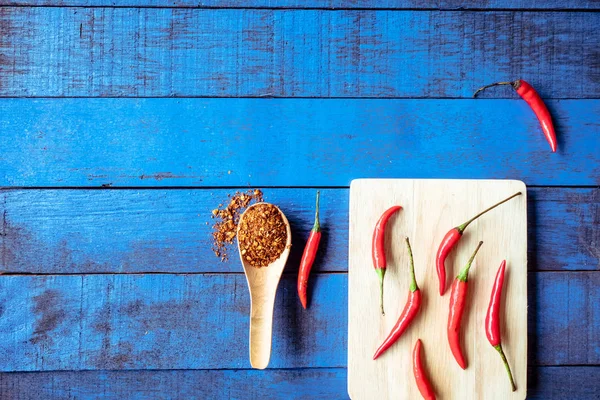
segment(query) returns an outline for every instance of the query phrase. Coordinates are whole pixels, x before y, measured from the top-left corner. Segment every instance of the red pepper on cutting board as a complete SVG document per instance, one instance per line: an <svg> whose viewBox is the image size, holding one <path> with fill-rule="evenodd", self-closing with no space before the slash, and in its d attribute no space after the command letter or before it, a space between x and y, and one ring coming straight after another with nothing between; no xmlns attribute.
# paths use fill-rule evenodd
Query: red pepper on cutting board
<svg viewBox="0 0 600 400"><path fill-rule="evenodd" d="M447 328L447 334L450 347L453 355L459 365L462 369L466 369L467 365L462 350L460 343L460 334L461 322L464 311L468 286L468 274L473 261L483 243L481 240L466 265L455 279L452 286L451 291L449 309L449 314Z"/></svg>
<svg viewBox="0 0 600 400"><path fill-rule="evenodd" d="M418 339L415 345L413 352L413 371L417 385L418 389L422 396L426 400L435 400L436 398L431 384L427 376L422 364L421 354L422 348L422 343L420 339Z"/></svg>
<svg viewBox="0 0 600 400"><path fill-rule="evenodd" d="M385 249L385 232L387 223L393 214L394 214L402 208L401 206L392 206L382 214L375 227L372 239L372 256L373 264L380 281L380 306L382 315L384 315L383 294L383 285L387 264Z"/></svg>
<svg viewBox="0 0 600 400"><path fill-rule="evenodd" d="M398 340L408 327L417 314L420 308L422 296L415 277L413 256L409 240L410 239L406 238L406 243L410 259L410 275L409 296L405 306L400 316L388 336L376 351L373 357L373 361L376 359L382 354Z"/></svg>
<svg viewBox="0 0 600 400"><path fill-rule="evenodd" d="M546 139L550 145L552 152L556 152L557 146L557 141L555 131L550 113L542 99L534 88L530 84L523 80L517 80L513 82L499 82L484 86L479 89L474 93L473 97L476 97L478 93L490 87L502 85L511 85L521 97L530 107L534 112L538 119Z"/></svg>
<svg viewBox="0 0 600 400"><path fill-rule="evenodd" d="M484 214L511 199L522 194L519 192L501 201L481 212L466 222L450 230L443 239L438 249L436 257L436 267L439 283L439 292L442 296L445 292L446 286L446 272L445 261L449 254L456 245L462 236L465 230L469 225L471 223Z"/></svg>
<svg viewBox="0 0 600 400"><path fill-rule="evenodd" d="M305 310L307 307L307 288L309 275L315 259L321 237L321 231L319 219L319 198L320 194L317 190L316 201L315 221L304 250L301 260L298 276L297 289L300 301Z"/></svg>
<svg viewBox="0 0 600 400"><path fill-rule="evenodd" d="M502 291L504 280L506 261L503 260L497 272L486 316L485 327L486 335L490 343L499 353L509 377L511 386L513 393L516 389L516 387L511 370L501 345L500 318L500 307Z"/></svg>

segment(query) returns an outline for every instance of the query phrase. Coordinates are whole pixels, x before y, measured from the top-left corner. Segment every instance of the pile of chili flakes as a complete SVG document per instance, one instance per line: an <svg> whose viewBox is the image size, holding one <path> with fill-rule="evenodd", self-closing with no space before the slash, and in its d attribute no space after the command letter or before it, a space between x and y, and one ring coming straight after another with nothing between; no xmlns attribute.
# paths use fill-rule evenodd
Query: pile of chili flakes
<svg viewBox="0 0 600 400"><path fill-rule="evenodd" d="M278 259L285 249L287 240L287 228L282 216L278 208L271 204L266 203L257 205L252 207L244 214L239 226L238 241L240 245L242 256L246 262L254 267L266 267L274 261Z"/></svg>
<svg viewBox="0 0 600 400"><path fill-rule="evenodd" d="M212 249L217 257L224 261L228 260L228 246L232 245L237 233L237 228L241 214L252 202L263 202L263 192L257 189L253 190L252 189L245 192L237 192L232 195L228 195L229 202L225 208L221 203L218 208L212 211L212 217L218 220L213 226L213 242Z"/></svg>

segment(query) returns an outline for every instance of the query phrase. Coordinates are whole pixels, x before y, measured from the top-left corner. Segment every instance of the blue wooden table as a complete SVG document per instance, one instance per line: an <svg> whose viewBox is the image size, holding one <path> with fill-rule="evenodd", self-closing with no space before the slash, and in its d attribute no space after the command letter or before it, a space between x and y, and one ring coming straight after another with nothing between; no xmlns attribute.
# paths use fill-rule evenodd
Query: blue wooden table
<svg viewBox="0 0 600 400"><path fill-rule="evenodd" d="M466 7L456 0L0 0L0 261L0 399L144 399L195 398L346 399L348 190L351 179L368 177L421 178L519 178L528 185L529 307L529 397L537 399L600 399L600 29L600 3L594 0L499 0L477 1ZM268 371L251 370L248 359L248 295L244 276L236 258L220 263L211 252L211 212L234 191L250 187L263 188L266 200L281 206L291 222L295 244L277 296L272 359ZM474 101L470 96L480 84L518 78L527 79L547 101L558 131L559 153L551 154L532 111L508 88L495 88ZM315 188L321 188L324 237L312 280L310 310L301 310L295 291L295 276L303 244L312 225Z"/></svg>

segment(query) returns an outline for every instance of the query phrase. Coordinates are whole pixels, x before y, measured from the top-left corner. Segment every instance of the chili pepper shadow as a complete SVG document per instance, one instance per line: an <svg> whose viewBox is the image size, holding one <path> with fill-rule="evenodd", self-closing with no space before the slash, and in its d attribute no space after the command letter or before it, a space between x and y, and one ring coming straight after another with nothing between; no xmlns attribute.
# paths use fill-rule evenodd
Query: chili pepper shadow
<svg viewBox="0 0 600 400"><path fill-rule="evenodd" d="M557 111L555 105L558 103L554 101L550 101L545 103L550 113L555 130L556 135L557 147L556 152L560 154L564 154L563 150L566 142L564 136L560 133L567 131L563 123L563 119L561 118L561 114L558 109Z"/></svg>
<svg viewBox="0 0 600 400"><path fill-rule="evenodd" d="M482 267L481 263L479 266L475 265L470 271L468 277L468 286L465 303L463 319L461 323L461 334L460 336L461 340L460 345L463 350L463 355L468 369L472 364L476 354L470 354L469 349L471 348L470 343L466 342L465 326L469 325L469 321L475 318L474 312L473 299L475 289L475 285L482 287L482 283L479 275L475 269ZM452 278L451 285L453 284L455 278ZM463 264L467 264L466 260ZM448 290L450 293L451 287Z"/></svg>
<svg viewBox="0 0 600 400"><path fill-rule="evenodd" d="M285 273L296 273L298 272L301 259L306 242L309 236L312 225L308 228L308 223L298 220L296 215L292 214L293 215L287 216L291 231L292 237L292 246L284 272Z"/></svg>
<svg viewBox="0 0 600 400"><path fill-rule="evenodd" d="M329 228L326 224L327 218L326 214L321 212L321 223L322 234L317 254L310 275L307 293L307 310L303 309L297 294L297 276L302 255L314 221L300 220L297 213L290 213L288 220L292 234L292 248L284 272L283 280L278 297L282 299L279 312L282 312L281 325L278 329L282 334L278 336L288 341L283 346L291 356L303 357L310 352L310 348L316 346L314 331L315 327L311 323L312 319L310 315L316 286L319 291L317 281L324 276L317 272L322 272L328 261L326 250L328 246ZM324 286L320 285L322 291Z"/></svg>
<svg viewBox="0 0 600 400"><path fill-rule="evenodd" d="M285 349L284 353L293 357L300 356L306 352L303 343L303 334L306 329L303 323L302 306L298 298L296 287L296 274L284 274L281 284L278 291L278 300L282 299L276 303L276 313L280 315L277 320L278 326L273 328L278 330L278 340L284 342L279 345L281 349Z"/></svg>
<svg viewBox="0 0 600 400"><path fill-rule="evenodd" d="M297 218L297 214L291 213L287 216L292 235L292 247L284 271L278 295L282 299L277 311L283 313L280 320L281 324L277 329L282 333L278 336L285 339L287 343L281 344L288 354L295 356L301 356L306 353L305 336L304 332L307 331L306 324L307 317L303 315L304 311L297 294L297 276L300 262L306 242L308 238L312 225ZM310 307L310 300L312 296L311 286L309 283L308 299ZM311 273L311 279L317 278Z"/></svg>

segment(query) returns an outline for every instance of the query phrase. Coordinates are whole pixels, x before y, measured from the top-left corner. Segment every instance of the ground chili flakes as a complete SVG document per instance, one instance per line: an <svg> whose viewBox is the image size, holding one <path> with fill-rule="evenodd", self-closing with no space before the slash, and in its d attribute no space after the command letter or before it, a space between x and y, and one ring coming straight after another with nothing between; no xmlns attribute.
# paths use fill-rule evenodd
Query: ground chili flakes
<svg viewBox="0 0 600 400"><path fill-rule="evenodd" d="M244 215L240 223L238 237L238 241L240 245L242 256L249 264L255 267L264 267L277 260L284 250L287 242L287 229L280 212L274 205L265 203L251 207Z"/></svg>
<svg viewBox="0 0 600 400"><path fill-rule="evenodd" d="M244 192L236 192L233 196L228 194L229 202L225 209L221 203L217 209L212 210L212 218L219 219L213 226L213 244L212 249L216 256L223 261L228 260L227 246L233 243L234 238L236 237L237 227L242 212L249 206L251 202L263 202L263 193L257 189Z"/></svg>

